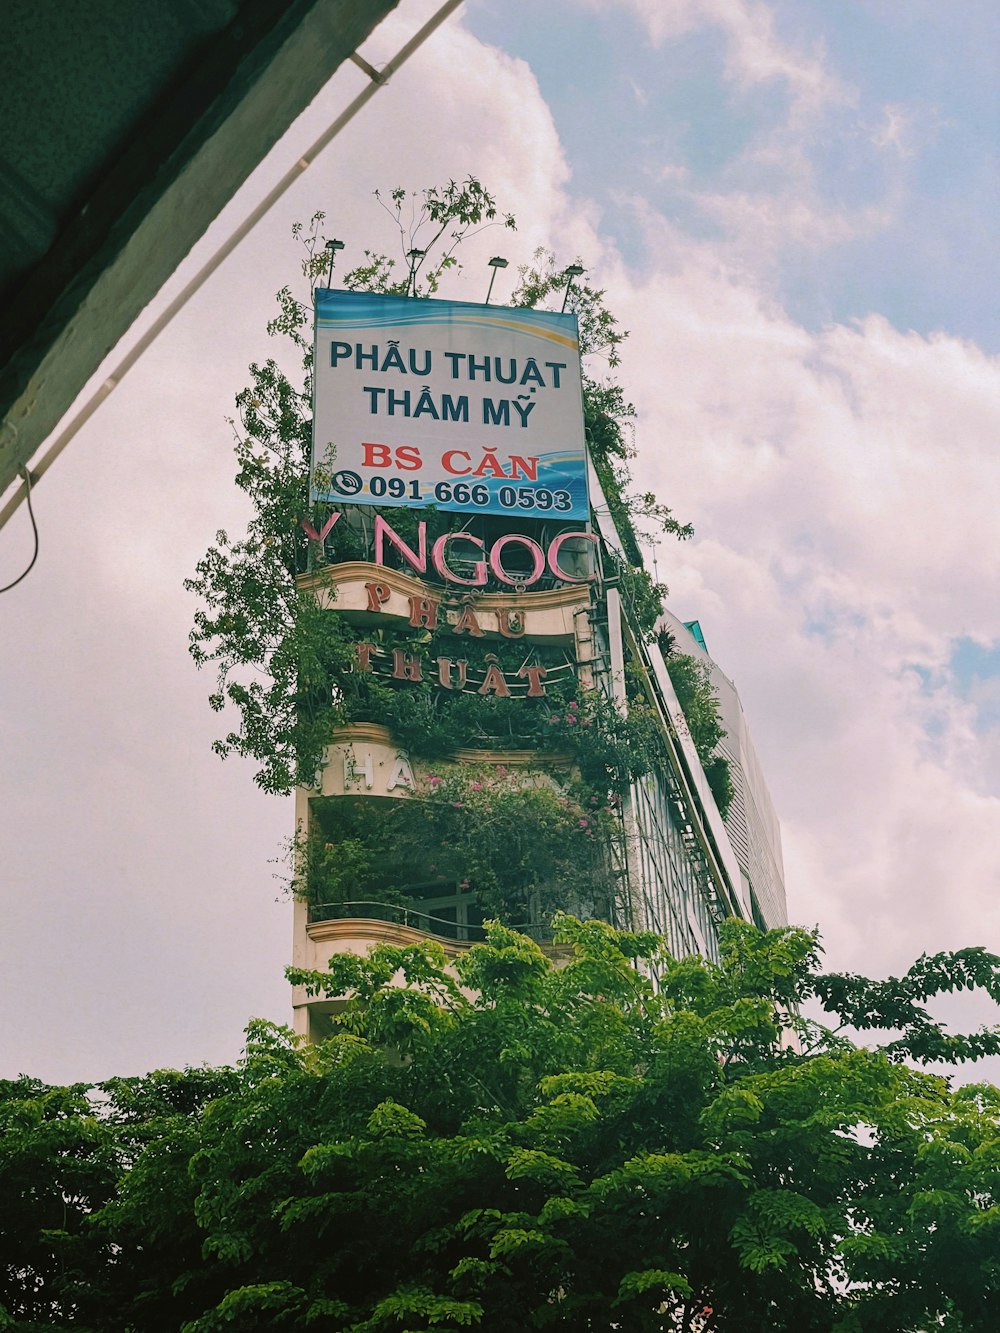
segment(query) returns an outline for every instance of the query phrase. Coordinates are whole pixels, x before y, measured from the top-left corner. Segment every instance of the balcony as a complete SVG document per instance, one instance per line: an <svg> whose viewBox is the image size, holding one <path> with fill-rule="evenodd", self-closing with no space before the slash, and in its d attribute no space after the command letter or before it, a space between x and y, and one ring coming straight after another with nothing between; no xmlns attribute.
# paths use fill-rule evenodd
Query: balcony
<svg viewBox="0 0 1000 1333"><path fill-rule="evenodd" d="M481 913L473 899L455 896L438 904L422 901L413 905L402 905L370 900L310 904L308 930L311 938L317 940L346 934L346 923L351 922L350 932L374 939L391 939L401 942L415 937L436 939L445 944L466 946L486 940L486 932ZM544 925L518 921L511 927L543 944L551 940L551 930Z"/></svg>

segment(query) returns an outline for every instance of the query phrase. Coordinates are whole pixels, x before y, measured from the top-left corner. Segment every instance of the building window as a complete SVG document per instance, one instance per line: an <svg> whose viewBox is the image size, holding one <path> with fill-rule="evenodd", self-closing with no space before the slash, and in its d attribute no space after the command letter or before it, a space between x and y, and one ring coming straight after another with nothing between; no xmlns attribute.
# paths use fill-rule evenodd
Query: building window
<svg viewBox="0 0 1000 1333"><path fill-rule="evenodd" d="M440 888L408 886L407 891L411 901L406 910L409 924L428 933L465 942L481 941L484 937L483 925L484 917L478 906L475 894L455 889L443 894Z"/></svg>

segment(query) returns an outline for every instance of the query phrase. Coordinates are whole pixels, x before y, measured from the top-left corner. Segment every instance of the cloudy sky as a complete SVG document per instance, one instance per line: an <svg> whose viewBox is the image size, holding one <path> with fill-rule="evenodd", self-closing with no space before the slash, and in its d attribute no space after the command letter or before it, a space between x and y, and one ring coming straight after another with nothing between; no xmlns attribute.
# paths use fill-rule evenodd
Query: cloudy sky
<svg viewBox="0 0 1000 1333"><path fill-rule="evenodd" d="M539 244L585 264L630 332L620 376L638 409L638 476L696 528L695 540L654 553L677 615L701 620L711 652L738 684L782 823L791 919L823 928L830 966L886 974L923 952L978 943L1000 951L1000 522L1000 265L997 248L1000 15L993 0L843 0L821 6L766 0L470 0L326 151L144 357L36 492L42 555L28 579L0 602L1 1077L23 1070L60 1082L235 1057L251 1013L286 1021L291 912L271 863L292 829L291 803L257 793L250 766L209 753L217 723L185 647L194 604L181 585L220 526L237 532L246 516L233 485L228 416L249 362L278 351L263 334L277 288L298 276L290 224L324 208L352 263L366 244L391 244L370 192L478 174L519 219L519 230L478 237L448 295L483 298L492 252L525 263ZM198 265L364 84L354 66L341 71L192 254ZM435 6L406 0L363 49L376 66L392 56ZM17 576L31 552L25 511L0 534L0 585Z"/></svg>

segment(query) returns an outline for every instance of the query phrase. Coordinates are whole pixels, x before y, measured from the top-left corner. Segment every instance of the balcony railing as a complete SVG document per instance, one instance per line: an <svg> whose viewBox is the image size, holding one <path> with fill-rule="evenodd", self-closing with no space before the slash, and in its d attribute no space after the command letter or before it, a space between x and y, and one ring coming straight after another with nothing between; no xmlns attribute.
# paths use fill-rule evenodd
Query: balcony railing
<svg viewBox="0 0 1000 1333"><path fill-rule="evenodd" d="M412 907L369 900L329 903L311 903L309 907L310 922L353 919L381 921L410 928L445 939L471 943L486 941L486 929L478 924L458 922L420 911ZM529 936L539 943L551 941L551 928L533 923L515 923L509 927Z"/></svg>

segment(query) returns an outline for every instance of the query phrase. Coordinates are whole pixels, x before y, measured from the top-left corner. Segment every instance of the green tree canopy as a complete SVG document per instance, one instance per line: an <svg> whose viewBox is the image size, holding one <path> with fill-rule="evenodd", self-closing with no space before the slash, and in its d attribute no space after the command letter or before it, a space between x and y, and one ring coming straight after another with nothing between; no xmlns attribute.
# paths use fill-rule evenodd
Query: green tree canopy
<svg viewBox="0 0 1000 1333"><path fill-rule="evenodd" d="M329 1041L302 1049L283 1030L256 1022L239 1068L114 1081L98 1089L48 1089L29 1080L0 1085L4 1133L0 1163L0 1328L215 1331L273 1329L392 1333L472 1329L699 1330L706 1332L994 1330L1000 1301L1000 1090L984 1084L959 1088L906 1062L998 1051L997 1030L947 1037L925 1006L940 991L975 986L1000 995L1000 960L977 949L921 960L903 977L882 982L820 974L814 934L728 924L720 963L669 958L658 938L562 918L554 957L501 926L449 965L439 946L377 947L368 958L340 954L327 974L293 974L293 980L341 999ZM807 1002L888 1039L865 1049L800 1013Z"/></svg>

